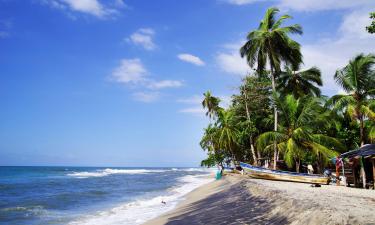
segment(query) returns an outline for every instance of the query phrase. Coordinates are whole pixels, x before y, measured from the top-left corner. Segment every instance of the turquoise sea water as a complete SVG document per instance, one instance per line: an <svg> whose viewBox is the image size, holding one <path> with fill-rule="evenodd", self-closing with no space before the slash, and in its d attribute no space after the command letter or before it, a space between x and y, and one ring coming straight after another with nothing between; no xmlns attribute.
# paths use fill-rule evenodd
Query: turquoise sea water
<svg viewBox="0 0 375 225"><path fill-rule="evenodd" d="M173 208L177 203L183 199L183 195L203 184L213 180L212 171L198 168L116 168L82 167L0 167L0 224L140 224ZM162 200L167 204L161 204Z"/></svg>

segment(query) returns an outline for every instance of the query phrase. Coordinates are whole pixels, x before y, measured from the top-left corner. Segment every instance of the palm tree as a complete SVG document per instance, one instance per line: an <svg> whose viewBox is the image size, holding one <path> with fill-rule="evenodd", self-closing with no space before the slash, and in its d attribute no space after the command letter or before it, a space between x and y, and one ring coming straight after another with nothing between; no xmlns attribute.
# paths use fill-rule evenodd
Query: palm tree
<svg viewBox="0 0 375 225"><path fill-rule="evenodd" d="M219 144L220 148L225 150L231 154L232 160L236 160L235 147L236 149L238 135L238 131L237 127L234 123L234 113L230 110L220 110L218 114L218 119L217 123L218 127L218 136Z"/></svg>
<svg viewBox="0 0 375 225"><path fill-rule="evenodd" d="M277 146L284 155L284 159L288 166L292 167L295 163L297 172L299 172L300 163L304 156L308 154L313 154L319 157L323 156L328 159L338 154L335 151L344 149L343 145L336 139L320 133L318 132L320 128L325 126L328 122L328 118L324 117L324 109L321 105L319 99L308 96L297 99L292 96L294 95L289 95L282 99L275 95L275 100L277 105L281 110L280 116L283 118L279 131L271 131L261 134L257 139L257 146L261 149L271 149L273 141L277 143Z"/></svg>
<svg viewBox="0 0 375 225"><path fill-rule="evenodd" d="M249 66L252 67L256 64L258 74L264 74L268 63L271 71L272 90L276 93L276 86L275 82L276 76L280 71L280 67L282 62L293 65L299 65L302 61L302 56L300 50L300 45L288 36L290 34L302 34L302 29L300 25L296 24L282 27L283 21L292 17L288 15L284 15L276 20L275 16L280 10L276 8L269 8L266 13L258 28L250 32L247 37L247 42L241 47L240 51L241 57L246 57ZM274 131L277 131L277 108L274 106ZM274 149L274 168L276 168L277 154L277 149L275 144Z"/></svg>
<svg viewBox="0 0 375 225"><path fill-rule="evenodd" d="M375 72L374 68L375 62L375 56L371 54L366 55L360 54L350 60L348 65L341 69L336 71L334 78L337 83L342 87L347 94L339 94L334 96L330 99L329 104L334 106L335 109L346 111L354 121L359 121L360 137L360 145L363 146L365 142L364 121L368 118L375 121L375 112L372 110L371 105L374 101L375 91Z"/></svg>
<svg viewBox="0 0 375 225"><path fill-rule="evenodd" d="M210 124L209 124L207 128L205 129L204 134L200 142L200 147L201 145L202 149L207 150L208 154L208 158L207 159L202 161L202 165L208 166L212 166L216 164L222 165L225 155L223 151L219 148L218 131L218 127L214 125Z"/></svg>
<svg viewBox="0 0 375 225"><path fill-rule="evenodd" d="M208 91L204 93L204 98L202 102L202 105L205 110L207 108L206 116L207 116L211 119L217 116L217 112L219 108L220 99L216 97L212 96L212 95L210 91Z"/></svg>
<svg viewBox="0 0 375 225"><path fill-rule="evenodd" d="M321 71L316 67L312 67L306 70L301 71L297 71L296 72L297 68L285 67L285 71L281 72L278 81L278 87L284 95L291 94L296 98L301 97L305 95L309 95L318 97L322 94L318 86L322 86Z"/></svg>

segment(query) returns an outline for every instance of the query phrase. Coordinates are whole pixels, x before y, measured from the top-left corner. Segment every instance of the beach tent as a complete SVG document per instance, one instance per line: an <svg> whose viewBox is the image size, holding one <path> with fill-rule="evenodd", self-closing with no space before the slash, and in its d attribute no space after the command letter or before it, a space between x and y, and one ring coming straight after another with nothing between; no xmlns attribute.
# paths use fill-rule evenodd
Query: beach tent
<svg viewBox="0 0 375 225"><path fill-rule="evenodd" d="M364 186L365 188L368 183L368 181L372 182L371 185L374 186L375 176L375 144L367 144L358 149L347 152L340 155L339 158L343 159L343 163L347 158L352 167L352 171L354 179L354 182L355 186L358 186L359 175L358 172L359 170L362 177L363 188Z"/></svg>

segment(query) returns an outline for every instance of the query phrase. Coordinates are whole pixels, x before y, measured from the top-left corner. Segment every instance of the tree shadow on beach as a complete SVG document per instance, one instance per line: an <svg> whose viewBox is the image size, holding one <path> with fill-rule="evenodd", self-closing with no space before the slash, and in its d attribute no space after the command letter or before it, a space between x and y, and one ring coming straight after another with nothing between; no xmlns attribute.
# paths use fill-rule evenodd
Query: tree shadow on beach
<svg viewBox="0 0 375 225"><path fill-rule="evenodd" d="M166 225L191 225L200 224L205 225L214 224L216 225L227 224L288 224L288 220L285 216L277 215L272 215L271 211L275 207L271 200L254 196L249 193L248 189L244 183L242 182L231 186L230 189L213 194L206 198L191 204L186 207L186 212L180 215L170 218Z"/></svg>

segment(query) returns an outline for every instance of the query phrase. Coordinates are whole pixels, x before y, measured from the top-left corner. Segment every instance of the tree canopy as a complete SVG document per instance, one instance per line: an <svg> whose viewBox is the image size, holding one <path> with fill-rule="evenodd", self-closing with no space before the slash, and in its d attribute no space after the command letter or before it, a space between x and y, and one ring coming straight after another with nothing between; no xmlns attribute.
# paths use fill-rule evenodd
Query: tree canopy
<svg viewBox="0 0 375 225"><path fill-rule="evenodd" d="M302 27L296 24L283 26L285 21L292 17L288 15L284 15L277 18L278 8L270 8L266 12L258 27L247 35L247 40L240 50L240 55L246 58L249 65L255 72L244 77L236 92L232 95L230 104L226 109L219 106L220 98L216 97L209 91L204 93L202 103L210 122L205 130L200 143L201 147L207 152L207 158L201 162L203 166L223 165L227 163L237 163L241 161L260 166L268 166L276 168L277 163L286 165L289 170L299 171L304 169L303 164L314 164L320 172L329 163L331 158L362 145L375 142L375 56L371 54L359 54L355 56L342 68L338 68L335 74L330 74L342 90L339 94L329 97L322 94L321 89L323 83L321 70L317 66L301 69L303 65L300 45L288 36L292 34L302 34Z"/></svg>

